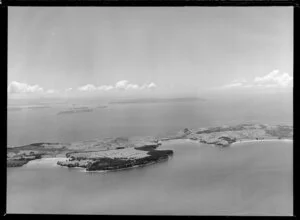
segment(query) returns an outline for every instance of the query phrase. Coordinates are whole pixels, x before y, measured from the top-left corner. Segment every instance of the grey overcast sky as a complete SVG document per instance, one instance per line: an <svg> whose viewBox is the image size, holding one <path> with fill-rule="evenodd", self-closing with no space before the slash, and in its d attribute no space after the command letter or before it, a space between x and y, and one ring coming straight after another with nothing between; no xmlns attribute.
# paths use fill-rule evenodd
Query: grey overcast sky
<svg viewBox="0 0 300 220"><path fill-rule="evenodd" d="M146 93L158 96L165 94L192 94L200 91L222 91L227 89L256 88L276 88L285 89L291 86L293 78L293 7L135 7L20 7L9 7L8 12L8 93L11 97L23 94L31 95L36 93L57 95L66 94L112 94L119 92L130 95Z"/></svg>

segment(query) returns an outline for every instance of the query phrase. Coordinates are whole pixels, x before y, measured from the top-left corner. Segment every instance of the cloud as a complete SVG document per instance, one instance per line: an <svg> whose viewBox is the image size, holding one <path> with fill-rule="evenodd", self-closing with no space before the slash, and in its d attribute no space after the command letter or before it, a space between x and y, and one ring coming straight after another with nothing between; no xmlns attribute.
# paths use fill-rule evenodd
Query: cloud
<svg viewBox="0 0 300 220"><path fill-rule="evenodd" d="M131 83L127 80L123 80L116 82L114 86L112 85L104 85L98 86L98 87L92 84L88 84L80 87L77 89L80 91L107 91L115 89L120 90L128 90L147 89L151 89L157 87L157 85L156 84L152 82L148 84L143 84L143 86L141 86L137 84L133 84Z"/></svg>
<svg viewBox="0 0 300 220"><path fill-rule="evenodd" d="M254 83L258 83L260 85L265 85L268 87L287 87L293 84L293 77L288 74L289 73L284 73L280 74L279 71L280 70L275 70L270 73L262 77L255 77L254 82Z"/></svg>
<svg viewBox="0 0 300 220"><path fill-rule="evenodd" d="M106 85L98 86L98 87L92 84L89 84L82 86L77 89L80 91L88 92L95 91L107 91L113 89L114 87L110 85Z"/></svg>
<svg viewBox="0 0 300 220"><path fill-rule="evenodd" d="M120 80L122 81L118 81L115 85L116 88L119 89L126 89L126 87L129 82L126 80Z"/></svg>
<svg viewBox="0 0 300 220"><path fill-rule="evenodd" d="M113 86L109 85L101 85L103 86L99 86L98 89L99 90L101 90L108 91L114 88Z"/></svg>
<svg viewBox="0 0 300 220"><path fill-rule="evenodd" d="M118 81L115 85L115 88L120 89L126 89L124 90L132 89L136 89L140 88L140 86L136 84L132 84L128 82L130 81L124 80L120 80L122 81Z"/></svg>
<svg viewBox="0 0 300 220"><path fill-rule="evenodd" d="M234 82L223 86L223 88L229 88L236 87L240 87L244 84L242 83L238 83Z"/></svg>
<svg viewBox="0 0 300 220"><path fill-rule="evenodd" d="M118 90L131 90L152 89L158 86L156 84L152 82L147 84L143 84L143 86L136 84L131 83L127 80L122 80L117 82L116 81L115 85L103 85L97 86L92 84L88 84L78 87L77 90L83 92L109 91L117 89ZM8 85L7 90L9 94L28 94L28 93L32 94L47 95L45 96L52 95L57 95L61 92L64 93L68 93L74 91L74 89L72 88L68 88L60 90L50 89L45 90L41 87L38 85L30 85L28 84L15 81L13 81Z"/></svg>
<svg viewBox="0 0 300 220"><path fill-rule="evenodd" d="M137 89L140 87L136 84L128 84L126 87L126 89Z"/></svg>
<svg viewBox="0 0 300 220"><path fill-rule="evenodd" d="M293 86L293 77L288 74L289 73L282 73L281 75L279 70L275 70L264 76L260 77L255 77L253 81L249 83L248 84L246 80L235 80L228 84L221 87L222 89L237 88L286 88L292 86Z"/></svg>
<svg viewBox="0 0 300 220"><path fill-rule="evenodd" d="M141 90L145 89L149 89L157 87L157 85L156 84L152 82L148 84L143 84L142 86L135 84L128 83L130 82L126 80L122 80L118 82L117 82L115 86L115 88L119 89L123 89L127 90L132 89L141 89Z"/></svg>
<svg viewBox="0 0 300 220"><path fill-rule="evenodd" d="M139 88L142 89L149 89L157 87L158 86L154 83L152 82L148 84L144 84Z"/></svg>
<svg viewBox="0 0 300 220"><path fill-rule="evenodd" d="M222 86L219 88L224 89L234 88L241 87L245 86L245 83L247 83L247 80L243 79L236 79L234 80L230 83Z"/></svg>
<svg viewBox="0 0 300 220"><path fill-rule="evenodd" d="M8 93L12 94L25 93L41 93L45 90L43 88L38 85L31 85L24 83L22 83L14 81L8 85Z"/></svg>
<svg viewBox="0 0 300 220"><path fill-rule="evenodd" d="M83 91L93 91L97 90L97 87L91 84L87 84L87 85L82 86L78 88L78 90Z"/></svg>
<svg viewBox="0 0 300 220"><path fill-rule="evenodd" d="M158 86L155 84L155 83L151 82L148 86L148 88L154 88Z"/></svg>

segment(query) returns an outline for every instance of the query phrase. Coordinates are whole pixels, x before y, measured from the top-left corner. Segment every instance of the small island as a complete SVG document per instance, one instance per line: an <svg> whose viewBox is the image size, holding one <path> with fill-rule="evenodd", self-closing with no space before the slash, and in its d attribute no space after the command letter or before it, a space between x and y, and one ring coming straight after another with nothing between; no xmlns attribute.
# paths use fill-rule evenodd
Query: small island
<svg viewBox="0 0 300 220"><path fill-rule="evenodd" d="M63 158L56 163L61 166L70 167L78 167L83 168L87 171L98 171L117 170L151 164L166 160L173 155L173 150L156 150L164 142L172 140L191 140L200 143L209 144L213 146L223 147L227 147L236 142L249 141L253 141L289 139L293 140L293 127L288 125L277 125L275 126L263 124L252 124L248 123L234 126L227 126L207 128L191 129L186 128L174 135L166 137L124 137L97 139L86 141L67 143L35 143L23 146L7 148L7 167L20 167L32 160L44 158Z"/></svg>
<svg viewBox="0 0 300 220"><path fill-rule="evenodd" d="M66 110L58 112L57 115L71 114L76 113L92 112L93 110L92 108L86 107L76 107Z"/></svg>
<svg viewBox="0 0 300 220"><path fill-rule="evenodd" d="M63 115L68 114L81 113L92 112L97 109L101 109L109 107L105 105L98 105L100 106L92 107L88 107L84 106L78 107L73 107L66 110L61 111L56 114L58 115Z"/></svg>
<svg viewBox="0 0 300 220"><path fill-rule="evenodd" d="M7 111L18 111L27 110L25 109L29 110L44 109L51 108L51 106L47 105L32 105L28 106L9 106L7 107Z"/></svg>

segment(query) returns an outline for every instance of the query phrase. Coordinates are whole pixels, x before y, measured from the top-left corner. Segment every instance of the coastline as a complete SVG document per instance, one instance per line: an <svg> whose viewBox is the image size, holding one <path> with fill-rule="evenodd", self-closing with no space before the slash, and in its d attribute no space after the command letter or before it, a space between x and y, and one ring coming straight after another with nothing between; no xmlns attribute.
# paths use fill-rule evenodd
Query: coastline
<svg viewBox="0 0 300 220"><path fill-rule="evenodd" d="M40 159L29 161L26 165L25 163L24 168L38 168L39 166L48 167L65 167L57 164L58 161L65 161L69 159L66 157L46 157ZM275 142L293 142L293 139L273 139L255 140L243 139L245 140L240 140L233 143L228 147L232 146L236 147L240 144L248 143ZM91 173L90 172L94 173L95 172L105 172L114 171L127 170L127 169L143 167L163 161L168 160L168 158L167 158L154 162L150 162L146 164L138 165L137 165L130 167L112 170L104 170L88 171L84 168L80 167L72 167L75 168L81 168L79 169L83 172ZM167 144L176 144L181 143L183 144L188 142L193 143L202 144L206 144L195 140L187 139L172 139L174 140L169 140L161 141Z"/></svg>
<svg viewBox="0 0 300 220"><path fill-rule="evenodd" d="M27 168L37 168L41 166L44 167L62 167L57 164L58 161L65 161L69 158L63 157L45 157L43 158L29 161L29 162L22 167Z"/></svg>
<svg viewBox="0 0 300 220"><path fill-rule="evenodd" d="M80 167L73 167L75 168L79 168L81 172L90 173L102 173L113 172L117 171L128 170L136 168L140 168L151 165L157 164L161 162L169 160L172 156L167 157L169 158L160 159L159 161L152 161L148 163L139 165L135 165L131 167L122 168L118 169L108 170L88 170L84 168ZM67 166L66 168L68 168Z"/></svg>
<svg viewBox="0 0 300 220"><path fill-rule="evenodd" d="M26 168L41 168L39 167L48 168L60 167L65 168L75 168L80 170L80 171L89 173L90 172L103 172L118 171L130 169L135 168L144 167L149 165L156 164L160 162L167 161L173 155L169 155L169 156L165 158L161 158L156 161L149 161L148 163L137 165L126 167L118 169L100 170L87 170L86 168L82 167L72 167L62 166L56 163L59 162L64 162L68 161L69 158L65 157L46 157L39 159L29 161L29 162L21 167Z"/></svg>
<svg viewBox="0 0 300 220"><path fill-rule="evenodd" d="M267 139L259 140L251 139L244 139L238 140L235 142L229 145L230 146L242 143L260 142L273 141L284 141L291 142L294 140L292 139L278 139L272 138L274 139ZM190 139L186 138L188 139L174 139L164 140L160 142L168 144L186 143L186 142L202 144L208 145L212 145L211 144L203 143L198 140L194 140Z"/></svg>
<svg viewBox="0 0 300 220"><path fill-rule="evenodd" d="M20 167L24 165L27 167L51 166L49 167L63 166L71 168L76 167L80 167L85 169L90 172L95 171L112 170L114 171L136 167L140 167L159 162L169 158L169 156L173 155L173 151L165 148L169 145L176 144L195 143L209 145L216 147L225 147L236 146L243 143L253 143L269 141L293 141L293 127L281 125L272 126L263 124L240 124L235 126L227 126L208 128L191 129L185 128L174 135L165 137L152 137L148 136L144 137L121 137L98 139L87 141L68 143L37 143L11 148L7 148L7 167ZM158 150L160 145L163 145L164 150Z"/></svg>
<svg viewBox="0 0 300 220"><path fill-rule="evenodd" d="M231 144L231 146L245 143L252 143L263 142L267 142L269 141L278 142L276 141L281 142L293 142L293 139L272 139L256 140L250 140L246 139L244 140L240 140L235 142Z"/></svg>

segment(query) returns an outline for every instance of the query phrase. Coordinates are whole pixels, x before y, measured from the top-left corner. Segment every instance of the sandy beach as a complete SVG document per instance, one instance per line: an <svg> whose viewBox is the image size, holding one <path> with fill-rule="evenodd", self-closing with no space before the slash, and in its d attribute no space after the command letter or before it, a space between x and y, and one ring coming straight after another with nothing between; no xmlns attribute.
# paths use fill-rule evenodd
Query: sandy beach
<svg viewBox="0 0 300 220"><path fill-rule="evenodd" d="M29 168L35 168L44 167L42 168L51 167L61 167L56 163L59 161L64 161L68 159L69 158L61 157L57 157L53 158L45 158L29 161L26 165L25 163L24 167Z"/></svg>
<svg viewBox="0 0 300 220"><path fill-rule="evenodd" d="M246 143L254 143L261 142L274 141L278 141L291 142L294 140L290 139L269 139L257 140L241 139L231 144L230 146ZM198 140L184 139L173 139L169 140L165 140L160 142L168 144L184 143L189 142L201 144L205 144L206 143L202 143Z"/></svg>
<svg viewBox="0 0 300 220"><path fill-rule="evenodd" d="M266 139L262 140L240 140L236 142L231 144L231 146L245 143L253 143L262 142L273 141L277 141L275 142L280 141L280 142L282 141L287 142L291 142L294 140L290 139Z"/></svg>

